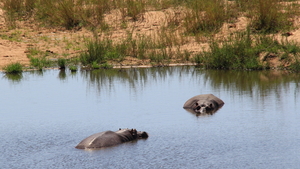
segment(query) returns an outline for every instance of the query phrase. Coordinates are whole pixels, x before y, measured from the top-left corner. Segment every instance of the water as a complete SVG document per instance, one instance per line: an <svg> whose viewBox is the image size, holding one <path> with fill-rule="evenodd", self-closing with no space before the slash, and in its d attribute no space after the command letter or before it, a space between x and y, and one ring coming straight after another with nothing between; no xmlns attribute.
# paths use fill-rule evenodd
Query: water
<svg viewBox="0 0 300 169"><path fill-rule="evenodd" d="M300 75L278 71L254 71L250 72L236 71L216 71L196 69L192 67L169 67L164 68L129 69L119 70L80 71L76 73L49 70L42 72L25 72L19 77L8 77L2 74L0 80L0 146L1 150L0 159L0 168L131 168L230 168L300 168L300 122L299 89ZM148 132L149 136L148 140L142 140L96 151L79 150L74 148L81 140L94 133L109 130L116 130L120 128L135 128L139 130ZM196 116L186 111L182 107L186 100L196 95L213 93L226 103L217 113L209 116Z"/></svg>

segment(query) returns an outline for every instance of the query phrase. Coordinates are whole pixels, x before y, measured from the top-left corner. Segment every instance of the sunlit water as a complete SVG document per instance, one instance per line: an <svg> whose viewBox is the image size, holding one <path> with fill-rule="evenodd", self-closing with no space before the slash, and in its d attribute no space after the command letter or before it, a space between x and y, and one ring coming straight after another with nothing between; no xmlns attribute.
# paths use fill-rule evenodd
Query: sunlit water
<svg viewBox="0 0 300 169"><path fill-rule="evenodd" d="M0 168L96 168L201 168L264 168L300 168L300 106L299 89L300 75L274 71L245 72L237 71L212 71L196 69L192 67L170 67L166 68L131 69L119 70L80 71L76 73L49 70L42 72L24 72L21 77L14 78L5 76L2 72L0 80L0 146L1 150L0 159ZM149 136L148 140L142 140L96 151L79 150L74 148L81 140L92 134L108 130L116 130L120 128L135 128L139 130L148 132ZM226 103L217 113L207 116L196 116L186 111L182 107L186 100L196 95L213 93Z"/></svg>

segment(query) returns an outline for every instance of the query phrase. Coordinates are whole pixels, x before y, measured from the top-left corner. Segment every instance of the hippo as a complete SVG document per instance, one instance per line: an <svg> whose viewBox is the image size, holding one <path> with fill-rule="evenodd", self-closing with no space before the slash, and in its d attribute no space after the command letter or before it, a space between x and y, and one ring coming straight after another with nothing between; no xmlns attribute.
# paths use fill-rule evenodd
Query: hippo
<svg viewBox="0 0 300 169"><path fill-rule="evenodd" d="M223 101L212 94L201 94L203 95L198 95L193 97L186 101L183 107L185 109L197 115L206 114L212 114L214 113L224 105L224 103Z"/></svg>
<svg viewBox="0 0 300 169"><path fill-rule="evenodd" d="M122 143L131 141L139 139L144 139L148 138L148 134L145 132L138 131L135 129L119 129L119 130L115 132L111 131L106 131L94 134L86 138L79 143L75 148L80 149L97 149L101 148L114 146Z"/></svg>

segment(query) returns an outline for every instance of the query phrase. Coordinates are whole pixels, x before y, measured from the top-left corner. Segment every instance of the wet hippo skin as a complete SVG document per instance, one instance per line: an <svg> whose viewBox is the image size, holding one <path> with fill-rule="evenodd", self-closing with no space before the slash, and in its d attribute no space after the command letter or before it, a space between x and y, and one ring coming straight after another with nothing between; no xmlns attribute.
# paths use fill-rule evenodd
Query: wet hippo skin
<svg viewBox="0 0 300 169"><path fill-rule="evenodd" d="M198 95L193 97L186 101L183 107L185 109L191 112L198 114L205 114L214 113L224 105L224 103L223 101L212 94L201 94L203 95Z"/></svg>
<svg viewBox="0 0 300 169"><path fill-rule="evenodd" d="M135 129L119 129L119 130L115 132L111 131L106 131L94 134L86 138L79 143L75 148L80 149L97 149L105 147L109 147L117 145L122 143L131 141L139 139L148 138L148 134L146 132L138 131Z"/></svg>

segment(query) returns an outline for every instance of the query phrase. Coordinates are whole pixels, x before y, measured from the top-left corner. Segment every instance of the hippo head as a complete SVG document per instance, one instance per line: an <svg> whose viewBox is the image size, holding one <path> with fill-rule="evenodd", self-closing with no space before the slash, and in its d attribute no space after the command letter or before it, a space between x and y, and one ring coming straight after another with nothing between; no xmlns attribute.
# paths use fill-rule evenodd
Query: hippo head
<svg viewBox="0 0 300 169"><path fill-rule="evenodd" d="M203 102L199 104L200 103L196 102L193 107L193 110L197 113L202 113L200 114L210 112L214 110L214 104L211 102Z"/></svg>
<svg viewBox="0 0 300 169"><path fill-rule="evenodd" d="M137 134L137 135L139 139L143 139L148 138L148 136L147 132L142 131L138 131Z"/></svg>
<svg viewBox="0 0 300 169"><path fill-rule="evenodd" d="M133 138L133 139L137 139L148 138L148 134L146 132L142 131L138 131L135 129L122 129L120 128L118 132L119 133L123 131L123 132L126 131L128 132L129 131Z"/></svg>

